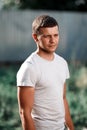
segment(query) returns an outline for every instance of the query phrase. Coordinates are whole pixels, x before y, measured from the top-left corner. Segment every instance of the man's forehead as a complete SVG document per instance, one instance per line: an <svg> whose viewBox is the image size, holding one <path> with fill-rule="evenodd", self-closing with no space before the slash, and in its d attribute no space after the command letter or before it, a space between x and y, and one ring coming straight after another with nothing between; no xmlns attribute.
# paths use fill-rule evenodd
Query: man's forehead
<svg viewBox="0 0 87 130"><path fill-rule="evenodd" d="M58 27L59 26L56 26L52 27L46 27L40 28L39 32L40 30L40 33L48 33L46 32L50 33L54 33L52 32L56 33L54 32L58 33L59 32Z"/></svg>

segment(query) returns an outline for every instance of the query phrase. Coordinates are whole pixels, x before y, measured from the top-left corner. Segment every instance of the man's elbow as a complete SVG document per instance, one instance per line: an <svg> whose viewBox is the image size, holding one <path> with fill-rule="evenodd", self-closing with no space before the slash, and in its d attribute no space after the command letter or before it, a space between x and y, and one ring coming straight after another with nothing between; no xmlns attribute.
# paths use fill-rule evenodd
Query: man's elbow
<svg viewBox="0 0 87 130"><path fill-rule="evenodd" d="M28 119L28 121L30 117L31 119L31 114L28 110L20 109L19 112L20 117L22 122L23 122Z"/></svg>
<svg viewBox="0 0 87 130"><path fill-rule="evenodd" d="M20 117L22 122L24 122L25 118L25 111L22 109L20 109L19 112Z"/></svg>

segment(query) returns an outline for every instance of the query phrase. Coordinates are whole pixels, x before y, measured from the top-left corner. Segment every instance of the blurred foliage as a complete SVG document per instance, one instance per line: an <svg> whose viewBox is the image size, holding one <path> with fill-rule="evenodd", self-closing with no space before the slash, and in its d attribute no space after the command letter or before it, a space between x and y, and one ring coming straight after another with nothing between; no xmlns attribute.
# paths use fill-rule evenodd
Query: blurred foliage
<svg viewBox="0 0 87 130"><path fill-rule="evenodd" d="M18 9L19 7L19 5L20 1L18 0L1 0L0 4L2 4L1 10L2 9L6 9L4 10L13 9Z"/></svg>
<svg viewBox="0 0 87 130"><path fill-rule="evenodd" d="M70 67L70 80L68 82L67 93L67 97L69 104L71 112L71 113L75 126L76 129L74 130L82 130L86 128L87 130L87 67L84 65L79 65L75 66L73 65L68 66Z"/></svg>
<svg viewBox="0 0 87 130"><path fill-rule="evenodd" d="M16 7L20 9L39 9L54 10L59 10L74 11L85 11L83 12L87 11L87 0L66 0L68 1L64 0L55 0L55 3L54 0L2 0L4 4L3 8L6 9L8 9L12 7Z"/></svg>
<svg viewBox="0 0 87 130"><path fill-rule="evenodd" d="M20 64L12 64L14 65L10 65L0 66L0 130L21 130L21 124L18 110L17 97L16 80L16 74L19 68ZM83 81L82 83L81 81L80 86L77 82L79 79L79 83L81 79L85 81L85 80L87 72L87 67L82 65L75 66L70 64L70 66L69 64L71 78L67 82L68 87L67 88L67 98L69 103L71 114L72 117L75 125L75 130L83 130L83 128L87 128L87 86L86 82L85 82L85 86ZM80 77L81 75L85 75L85 76Z"/></svg>
<svg viewBox="0 0 87 130"><path fill-rule="evenodd" d="M16 92L17 94L16 89L16 79L15 74L16 76L17 67L13 66L3 66L1 67L0 68L0 130L10 130L8 129L15 130L19 130L20 126L20 122L18 110L17 99Z"/></svg>

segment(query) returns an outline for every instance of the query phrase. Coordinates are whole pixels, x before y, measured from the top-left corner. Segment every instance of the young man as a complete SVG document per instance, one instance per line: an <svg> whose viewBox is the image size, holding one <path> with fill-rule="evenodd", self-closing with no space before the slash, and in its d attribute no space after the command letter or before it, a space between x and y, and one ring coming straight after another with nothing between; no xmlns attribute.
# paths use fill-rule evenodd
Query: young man
<svg viewBox="0 0 87 130"><path fill-rule="evenodd" d="M43 15L38 17L33 21L32 28L32 36L34 40L37 45L37 49L36 52L32 53L26 60L22 65L17 74L18 97L18 102L19 106L20 116L23 128L23 130L64 130L65 128L65 124L69 129L70 130L74 130L74 128L70 114L68 105L66 97L66 79L69 78L69 73L67 63L64 59L55 53L55 51L58 45L59 39L59 26L57 22L54 18L47 15Z"/></svg>

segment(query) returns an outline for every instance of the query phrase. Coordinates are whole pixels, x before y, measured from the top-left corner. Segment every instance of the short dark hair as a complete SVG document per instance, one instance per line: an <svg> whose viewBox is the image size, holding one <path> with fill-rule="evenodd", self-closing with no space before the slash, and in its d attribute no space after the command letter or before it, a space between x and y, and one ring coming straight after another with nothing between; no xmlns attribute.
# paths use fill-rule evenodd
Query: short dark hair
<svg viewBox="0 0 87 130"><path fill-rule="evenodd" d="M43 15L36 17L32 24L32 33L39 34L40 32L39 33L40 29L41 28L51 27L58 26L59 29L59 27L58 22L52 17L51 17L47 15Z"/></svg>

